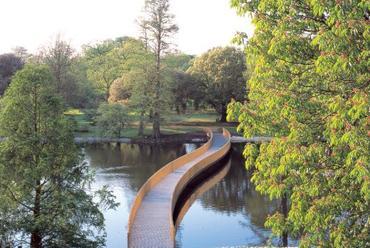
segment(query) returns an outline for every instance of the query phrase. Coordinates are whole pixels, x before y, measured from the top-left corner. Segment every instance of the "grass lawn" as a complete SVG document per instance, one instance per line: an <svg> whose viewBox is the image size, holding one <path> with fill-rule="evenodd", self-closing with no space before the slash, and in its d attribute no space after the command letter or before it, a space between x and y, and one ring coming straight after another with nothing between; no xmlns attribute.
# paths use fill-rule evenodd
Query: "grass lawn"
<svg viewBox="0 0 370 248"><path fill-rule="evenodd" d="M204 110L202 111L197 111L180 115L174 112L168 113L163 116L163 120L161 126L161 132L166 135L173 134L178 134L201 131L205 127L215 128L222 127L226 127L231 133L236 133L236 126L229 123L221 123L216 121L219 116L213 110ZM89 110L71 109L65 112L65 115L75 123L75 135L81 137L98 137L102 136L102 131L94 124L93 115ZM137 137L138 127L138 122L132 122L129 127L125 129L123 136L129 138L133 138ZM151 124L147 123L144 131L145 135L151 135L152 129Z"/></svg>

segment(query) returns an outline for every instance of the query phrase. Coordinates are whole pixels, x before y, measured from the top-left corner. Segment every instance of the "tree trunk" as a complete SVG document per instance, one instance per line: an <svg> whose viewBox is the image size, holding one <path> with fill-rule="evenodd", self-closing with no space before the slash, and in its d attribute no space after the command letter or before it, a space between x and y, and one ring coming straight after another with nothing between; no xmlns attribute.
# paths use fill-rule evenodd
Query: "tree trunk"
<svg viewBox="0 0 370 248"><path fill-rule="evenodd" d="M118 132L118 141L121 137L121 129L122 131L121 127ZM116 142L117 147L120 147L121 146L121 142L119 141Z"/></svg>
<svg viewBox="0 0 370 248"><path fill-rule="evenodd" d="M187 107L187 103L182 103L181 105L183 115L184 114L186 114Z"/></svg>
<svg viewBox="0 0 370 248"><path fill-rule="evenodd" d="M288 215L288 202L286 193L284 193L281 200L281 210L285 220L287 219ZM288 245L288 235L287 231L284 231L281 238L282 238L282 245L285 247L289 246Z"/></svg>
<svg viewBox="0 0 370 248"><path fill-rule="evenodd" d="M143 135L144 137L144 111L141 111L140 115L140 119L138 132L138 136L142 137Z"/></svg>
<svg viewBox="0 0 370 248"><path fill-rule="evenodd" d="M152 121L153 119L153 109L150 109L149 114L149 120Z"/></svg>
<svg viewBox="0 0 370 248"><path fill-rule="evenodd" d="M194 101L194 110L198 111L199 109L199 102L198 101Z"/></svg>
<svg viewBox="0 0 370 248"><path fill-rule="evenodd" d="M225 105L224 104L221 108L221 117L220 122L226 122L227 120L226 121L227 117L227 109Z"/></svg>
<svg viewBox="0 0 370 248"><path fill-rule="evenodd" d="M153 113L154 111L153 122L153 138L156 140L160 138L160 112L159 112L161 108L160 104L161 94L161 65L162 43L162 34L163 30L161 25L159 25L157 32L158 30L158 32L156 36L156 44L157 46L155 50L156 56L156 74L155 95L154 108Z"/></svg>
<svg viewBox="0 0 370 248"><path fill-rule="evenodd" d="M41 185L39 179L36 183L35 197L33 213L34 223L38 223L38 219L40 214L41 208ZM42 248L42 238L41 233L38 227L36 227L31 233L31 242L30 247L33 248Z"/></svg>
<svg viewBox="0 0 370 248"><path fill-rule="evenodd" d="M157 140L158 139L159 139L161 135L160 130L160 114L156 112L155 111L153 118L153 138Z"/></svg>
<svg viewBox="0 0 370 248"><path fill-rule="evenodd" d="M109 88L106 93L106 94L105 98L107 99L105 99L108 104L109 100Z"/></svg>
<svg viewBox="0 0 370 248"><path fill-rule="evenodd" d="M176 104L176 112L179 116L180 112L180 109L179 105Z"/></svg>

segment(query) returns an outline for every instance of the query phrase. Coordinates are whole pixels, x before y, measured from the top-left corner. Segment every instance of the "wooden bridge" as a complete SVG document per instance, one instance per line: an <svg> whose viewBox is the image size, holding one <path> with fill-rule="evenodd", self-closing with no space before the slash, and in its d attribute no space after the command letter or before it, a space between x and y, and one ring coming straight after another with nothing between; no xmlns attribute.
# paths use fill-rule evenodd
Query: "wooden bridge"
<svg viewBox="0 0 370 248"><path fill-rule="evenodd" d="M229 152L231 145L231 137L229 132L225 128L220 132L213 133L210 129L207 131L209 138L208 142L196 150L177 159L171 162L159 170L151 177L147 181L140 189L132 206L128 226L128 246L131 248L159 247L158 248L175 247L176 222L179 220L174 219L174 209L180 195L191 180L221 159ZM181 218L186 213L180 213Z"/></svg>

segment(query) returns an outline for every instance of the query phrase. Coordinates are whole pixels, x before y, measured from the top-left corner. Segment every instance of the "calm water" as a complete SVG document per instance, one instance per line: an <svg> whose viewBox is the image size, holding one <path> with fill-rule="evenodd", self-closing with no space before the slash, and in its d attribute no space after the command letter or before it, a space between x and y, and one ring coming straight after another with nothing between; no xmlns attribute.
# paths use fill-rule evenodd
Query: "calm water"
<svg viewBox="0 0 370 248"><path fill-rule="evenodd" d="M228 174L210 189L198 198L192 205L183 219L178 229L176 241L178 247L220 247L242 245L264 245L270 236L270 232L263 227L266 216L274 210L275 205L257 193L250 182L250 177L244 168L244 163L241 157L241 146L234 146L231 158L231 164ZM130 207L138 190L145 181L156 171L170 161L196 148L195 144L154 146L146 145L128 145L124 144L119 147L114 145L90 145L83 148L86 155L86 161L97 171L96 181L93 187L100 187L104 185L110 186L121 205L116 211L110 210L105 213L107 234L107 248L126 247L127 243L126 235L128 218Z"/></svg>

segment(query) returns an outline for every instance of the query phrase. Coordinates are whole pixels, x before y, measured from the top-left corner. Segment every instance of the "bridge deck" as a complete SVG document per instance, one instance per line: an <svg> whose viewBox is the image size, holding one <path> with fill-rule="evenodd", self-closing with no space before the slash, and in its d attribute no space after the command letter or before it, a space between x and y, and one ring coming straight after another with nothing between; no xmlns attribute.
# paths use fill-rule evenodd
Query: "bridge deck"
<svg viewBox="0 0 370 248"><path fill-rule="evenodd" d="M208 149L202 154L193 160L186 163L166 176L145 195L136 213L136 215L129 232L129 247L138 247L142 248L149 247L174 247L174 238L171 234L171 230L173 223L169 219L173 209L172 203L173 193L180 180L185 174L189 170L203 160L208 158L230 142L229 137L225 137L222 133L215 133L213 136L212 142Z"/></svg>

